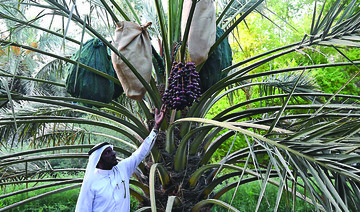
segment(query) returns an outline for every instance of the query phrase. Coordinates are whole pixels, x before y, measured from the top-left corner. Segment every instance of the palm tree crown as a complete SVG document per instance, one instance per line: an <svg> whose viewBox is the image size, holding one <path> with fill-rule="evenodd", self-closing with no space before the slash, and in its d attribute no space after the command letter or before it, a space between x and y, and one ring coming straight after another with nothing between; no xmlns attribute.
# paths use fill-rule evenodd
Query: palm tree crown
<svg viewBox="0 0 360 212"><path fill-rule="evenodd" d="M196 19L196 7L206 0L190 1L188 18L182 21L184 0L124 1L105 0L81 2L47 0L43 1L8 1L0 3L1 28L0 47L0 138L0 185L4 187L16 184L26 184L26 189L1 194L1 199L34 190L52 188L49 192L10 204L5 203L0 211L9 210L43 197L79 187L87 156L85 152L95 144L105 139L114 143L122 158L129 156L141 143L153 126L154 108L160 108L164 101L181 103L183 98L172 100L179 86L174 80L188 76L175 73L180 63L191 64L187 71L200 79L187 79L188 85L195 85L193 103L168 112L152 154L142 163L131 181L131 195L141 203L138 211L152 210L171 211L198 211L208 209L216 205L235 212L241 209L220 198L226 194L235 195L239 187L254 182L259 182L260 190L255 208L257 212L266 199L266 188L274 184L278 191L273 209L277 212L282 198L290 199L294 211L296 199L301 199L312 205L316 211L358 211L360 207L359 130L359 95L344 93L345 88L356 80L360 71L358 59L347 56L349 49L358 48L360 39L360 2L356 0L307 3L313 13L308 32L302 34L297 41L273 48L270 42L260 50L247 51L241 44L239 31L248 24L246 20L255 13L267 20L280 31L284 29L273 19L272 10L264 0L216 0L216 39L206 55L206 61L193 65L189 48L193 24ZM119 21L128 21L139 24L151 21L148 31L151 42L152 73L149 82L139 71L141 65L133 63L115 46L114 29ZM126 89L112 69L111 55L118 57L146 90L145 96L138 101L126 97L121 89ZM352 75L332 93L323 92L313 80L312 73L321 70L337 70L344 72L352 68ZM101 94L112 95L105 101L87 96L72 96L66 91L91 78L104 80L111 91ZM49 162L55 159L72 159L80 164L60 169L53 168ZM85 55L90 39L103 47L104 52L97 56ZM332 52L330 60L315 59L320 47ZM278 14L281 25L295 31L290 21ZM89 86L86 94L96 93L102 86ZM65 178L58 173L72 173L81 177ZM49 182L39 186L27 187L34 182ZM75 76L75 81L69 86L68 76ZM286 57L294 57L290 64L284 63ZM219 110L221 103L229 106ZM101 61L108 61L105 65L99 65Z"/></svg>

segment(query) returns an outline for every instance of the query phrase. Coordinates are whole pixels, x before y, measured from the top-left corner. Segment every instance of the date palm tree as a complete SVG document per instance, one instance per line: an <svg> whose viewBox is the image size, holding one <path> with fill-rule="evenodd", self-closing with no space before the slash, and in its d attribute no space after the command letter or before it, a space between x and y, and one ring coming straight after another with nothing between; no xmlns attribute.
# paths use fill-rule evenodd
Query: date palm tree
<svg viewBox="0 0 360 212"><path fill-rule="evenodd" d="M346 85L356 78L360 70L358 61L349 59L340 46L359 47L360 20L359 1L314 2L311 30L304 35L302 40L262 53L231 65L222 70L226 75L204 92L198 102L182 111L168 111L167 117L152 153L140 166L131 183L131 195L141 203L138 211L196 211L205 210L217 205L232 211L240 211L230 203L220 199L226 193L235 194L238 188L254 181L258 182L261 189L256 207L257 211L266 198L265 189L271 185L278 186L278 191L274 211L278 209L282 197L291 198L293 210L296 210L295 200L299 198L311 204L316 211L358 211L360 207L359 130L359 95L344 95L340 92ZM94 145L94 138L107 138L116 143L115 149L124 157L130 155L147 135L152 126L153 110L162 106L161 96L175 59L173 49L180 45L181 57L185 58L188 30L198 1L193 1L185 35L180 34L182 0L154 1L117 1L113 0L87 1L82 5L74 1L7 1L1 3L0 17L7 30L2 33L0 43L5 54L1 56L0 123L1 146L0 159L1 186L20 183L45 182L51 183L1 195L1 199L32 190L53 188L48 192L2 207L1 212L53 194L81 186L81 178L58 178L55 173L68 172L84 172L82 168L55 169L43 162L53 159L87 158L86 150ZM69 56L83 46L87 37L100 39L105 45L125 62L148 91L142 101L135 102L125 97L106 103L64 95L65 63L77 65L119 84L119 80L88 66ZM158 51L153 49L154 73L149 85L131 64L109 41L116 22L124 20L140 23L142 18L151 19L153 26L150 30L152 39L161 43ZM210 49L209 56L229 35L235 36L239 25L252 13L261 13L265 5L263 0L218 0L217 25L225 31ZM256 72L275 59L319 45L335 49L347 62L332 62ZM333 94L316 91L308 81L306 71L329 67L345 67L354 66L357 71L349 81ZM218 102L228 97L232 98L245 93L244 101L233 101L232 105L222 111L213 112ZM41 42L35 47L30 45L25 32L39 34ZM25 81L35 89L24 92L20 88ZM214 159L220 149L226 152L218 159ZM250 95L249 90L260 91L261 95ZM25 146L31 150L18 151ZM39 25L46 20L49 26ZM238 149L240 142L246 146ZM204 71L199 64L197 71Z"/></svg>

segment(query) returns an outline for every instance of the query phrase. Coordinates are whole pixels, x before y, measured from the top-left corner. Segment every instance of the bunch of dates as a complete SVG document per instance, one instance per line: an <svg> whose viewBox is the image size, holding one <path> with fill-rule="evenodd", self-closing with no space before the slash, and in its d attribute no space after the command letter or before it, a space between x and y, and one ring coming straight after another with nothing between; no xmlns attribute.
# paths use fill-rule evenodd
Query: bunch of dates
<svg viewBox="0 0 360 212"><path fill-rule="evenodd" d="M195 63L188 63L184 64L180 62L174 62L172 68L170 75L168 79L168 89L166 89L164 94L162 98L163 102L171 109L182 110L187 106L191 106L195 101L197 102L201 95L200 91L199 82L199 75L197 71L195 71Z"/></svg>

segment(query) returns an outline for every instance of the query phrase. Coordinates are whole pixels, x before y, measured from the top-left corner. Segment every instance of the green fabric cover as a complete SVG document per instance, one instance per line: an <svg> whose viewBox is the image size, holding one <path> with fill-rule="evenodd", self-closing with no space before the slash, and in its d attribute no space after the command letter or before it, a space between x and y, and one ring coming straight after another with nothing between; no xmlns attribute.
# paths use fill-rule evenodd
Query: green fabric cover
<svg viewBox="0 0 360 212"><path fill-rule="evenodd" d="M72 64L68 64L66 68L69 73L66 82L66 87L67 91L71 96L81 98L103 102L108 104L111 100L120 96L123 91L121 87L112 81L101 76L86 69L79 67L77 72L77 65ZM117 78L117 76L112 65L111 58L108 53L107 48L100 39L96 38L87 41L82 47L79 62L96 69L109 75ZM79 53L77 51L72 58L74 60L78 60Z"/></svg>
<svg viewBox="0 0 360 212"><path fill-rule="evenodd" d="M227 38L226 37L209 57L203 66L199 74L200 76L200 83L201 93L203 93L213 85L226 76L227 76L227 73L222 73L221 71L232 64L232 53L230 45ZM223 35L224 31L219 27L217 27L216 36L216 40L220 38Z"/></svg>

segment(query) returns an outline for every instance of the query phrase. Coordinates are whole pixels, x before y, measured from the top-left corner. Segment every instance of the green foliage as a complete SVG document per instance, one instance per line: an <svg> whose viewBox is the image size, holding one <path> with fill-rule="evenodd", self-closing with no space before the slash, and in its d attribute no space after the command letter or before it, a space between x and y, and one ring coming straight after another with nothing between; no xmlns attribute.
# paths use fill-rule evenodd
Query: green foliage
<svg viewBox="0 0 360 212"><path fill-rule="evenodd" d="M45 198L30 202L26 204L11 210L9 211L16 212L33 212L37 211L46 212L54 211L58 212L61 211L63 212L74 211L75 209L77 198L79 192L79 188L75 191L69 191L63 192L60 194L56 194L48 196ZM26 199L27 195L26 194L22 194L17 197L12 199L7 202L4 200L5 205L11 202L11 201L16 202L22 199ZM34 194L34 192L29 192L29 196Z"/></svg>
<svg viewBox="0 0 360 212"><path fill-rule="evenodd" d="M341 85L345 84L353 75L355 71L360 71L355 68L347 67L337 67L335 68L327 68L320 70L314 74L316 78L317 82L322 89L324 91L328 93L335 93L337 90L341 88ZM355 95L359 95L360 93L360 86L355 83L359 81L360 80L355 80L355 82L349 83L341 93L344 94ZM357 77L357 79L360 79L360 77Z"/></svg>
<svg viewBox="0 0 360 212"><path fill-rule="evenodd" d="M234 62L239 62L275 48L283 46L298 41L302 39L303 33L295 30L280 19L273 15L269 15L275 24L269 24L270 21L258 13L252 13L244 24L240 24L236 32L240 34L239 39L235 39L232 43L232 47L234 55ZM348 62L347 59L338 54L336 50L330 46L312 46L312 47L281 56L263 65L252 72L257 73L267 71L292 67L319 64L326 64L330 62ZM287 20L288 24L298 29L302 29L306 32L310 31L312 16L310 8L313 7L313 1L288 1L284 2L274 1L268 1L268 6L273 9L276 14L281 14L281 18ZM347 66L349 67L324 68L312 70L310 75L314 78L320 90L326 93L334 93L349 79L360 69L353 66ZM346 86L341 93L355 95L359 94L360 89L359 80L355 79ZM359 48L343 48L339 49L351 60L358 60L360 57L360 52ZM329 10L329 3L323 11ZM317 9L321 9L322 4L320 3Z"/></svg>
<svg viewBox="0 0 360 212"><path fill-rule="evenodd" d="M243 136L243 135L236 135L232 136L223 143L216 151L213 155L211 159L211 162L214 163L219 163L222 159L226 158L225 157L228 153L230 154L236 151L244 148L248 146ZM217 136L224 134L224 133L229 130L224 130L219 133L218 134ZM231 146L231 150L230 148Z"/></svg>
<svg viewBox="0 0 360 212"><path fill-rule="evenodd" d="M66 191L59 194L54 194L38 200L30 202L14 209L10 210L12 212L41 212L39 211L46 212L59 212L57 211L67 212L74 211L79 193L81 189L73 189L75 190ZM22 194L15 197L9 198L3 199L5 200L0 200L0 208L6 205L17 202L23 199L25 199L29 196L34 195L34 192L30 192L27 194ZM133 212L137 210L139 202L135 198L131 196L130 203L130 211ZM18 186L15 190L20 189Z"/></svg>
<svg viewBox="0 0 360 212"><path fill-rule="evenodd" d="M79 193L81 188L77 188L63 192L46 196L46 197L27 203L16 208L9 210L12 212L54 212L67 212L74 211ZM0 208L20 201L24 199L44 193L55 189L53 188L46 188L38 190L20 194L5 198L0 200ZM0 195L20 190L26 188L26 184L21 184L17 185L11 185L3 186L1 190ZM131 196L130 201L130 208L131 212L136 211L138 207L139 202L135 198ZM84 176L83 174L77 175L61 174L61 176L57 176L60 178L63 177L72 178L70 177L76 178ZM28 188L31 188L33 186L45 185L47 183L43 183L29 183ZM61 188L61 186L56 186L55 188Z"/></svg>
<svg viewBox="0 0 360 212"><path fill-rule="evenodd" d="M341 67L324 68L316 70L312 73L322 91L326 93L334 93L352 77L360 70L357 66L343 66ZM359 85L360 78L359 74L355 79L348 84L340 93L345 94L356 95L360 95L360 83ZM351 60L358 60L360 57L360 52L359 48L347 48L345 49L339 49ZM342 57L333 58L334 56L328 53L329 57L338 60L342 62L348 62L346 58Z"/></svg>
<svg viewBox="0 0 360 212"><path fill-rule="evenodd" d="M347 2L342 6L343 0L333 0L317 3L316 12L311 11L314 7L313 1L266 1L254 1L234 1L229 13L218 12L226 15L218 23L229 37L236 58L228 75L209 88L195 105L177 113L168 111L165 123L150 157L141 164L135 180L142 185L137 188L146 196L141 207L156 207L161 211L165 211L165 204L170 196L177 196L182 204L174 210L188 211L208 203L221 204L220 200L208 201L218 184L225 193L232 188L220 183L244 173L244 184L257 179L267 190L265 198L259 189L241 185L253 199L241 199L240 203L247 202L251 203L244 210L254 211L255 199L261 200L260 210L272 209L276 189L269 184L292 182L304 188L314 204L324 211L345 211L359 206L358 184L359 180L359 167L353 164L359 160L359 116L358 96L346 96L349 101L314 91L312 82L295 77L311 71L311 77L316 78L316 73L322 74L318 87L329 89L333 84L325 85L328 69L323 67L346 61L331 45L335 45L353 60L359 60L358 52L343 46L359 46L359 2L355 0ZM20 54L0 58L6 79L23 79L62 87L65 85L53 82L51 78L33 77L33 73L25 75L28 67L20 65L23 59L31 59L39 63L47 63L46 57L55 58L65 63L77 64L67 56L69 48L68 41L79 44L79 36L74 40L67 36L83 34L98 38L115 53L121 56L117 49L106 39L114 29L114 21L122 19L138 22L137 14L143 14L141 3L153 5L148 8L158 32L151 35L154 41L160 43L159 61L164 60L165 72L160 71L160 62L156 75L164 72L165 76L153 76L150 85L143 83L149 95L137 104L140 109L129 109L118 99L108 104L74 98L61 97L48 92L21 92L11 80L0 80L3 85L0 89L1 112L0 121L0 134L2 145L9 149L17 145L29 144L33 147L38 147L100 142L105 136L134 148L130 141L137 145L145 138L152 125L154 107L161 108L160 95L166 86L155 79L167 79L172 65L171 57L175 41L179 41L180 8L182 0L159 1L120 1L119 4L126 4L131 16L127 16L116 1L87 2L93 10L88 14L84 14L80 2L58 1L52 0L40 1L38 5L26 4L26 8L14 0L1 2L0 15L7 23L0 43L2 49L23 48ZM42 41L37 50L26 45L27 39L21 31L32 27L41 30L43 34L52 34L63 40L54 48L44 48ZM22 158L9 155L0 156L0 171L8 176L2 181L18 180L17 173L24 177L24 163L12 174L8 174L13 162L30 160L31 156ZM51 24L41 29L35 24L47 18L47 14L54 14L54 18L70 17L68 27L60 29ZM203 149L220 140L211 133L224 135L225 129L238 133L237 138L231 137L218 148ZM52 11L46 14L39 13L36 20L27 17L27 8L42 7ZM81 162L73 164L69 161L56 160L51 162L57 167L81 166ZM282 205L298 205L296 200L284 194ZM90 108L76 105L71 102L89 102L100 107ZM358 71L346 68L341 77L349 77ZM24 50L32 50L40 57L24 57ZM83 154L53 155L57 157L87 157ZM155 166L160 163L164 166L159 175L155 175ZM44 163L49 155L41 154L38 163ZM266 6L282 17L272 16ZM349 86L349 93L356 92L356 87ZM312 99L327 100L330 96L332 100L326 103ZM79 124L97 126L84 129ZM229 158L224 158L233 142ZM136 76L144 81L136 70L132 69ZM99 73L97 69L86 67L92 72ZM226 201L231 197L230 193L223 196ZM299 101L294 100L304 96L309 97ZM149 168L151 180L153 186L149 186ZM318 15L325 3L324 13ZM48 167L43 166L38 169L47 171ZM315 69L303 65L317 65ZM185 53L185 41L181 49ZM81 61L78 66L87 67ZM126 139L118 139L121 133ZM119 150L126 154L125 147ZM162 180L164 176L168 176L169 180ZM105 76L114 81L115 77ZM229 2L225 0L221 4L225 5ZM212 173L220 173L212 178ZM11 203L0 202L4 206ZM89 17L85 22L83 15ZM345 83L339 79L336 83ZM236 205L242 211L241 204ZM93 11L99 12L97 17ZM299 211L303 208L295 206ZM270 179L263 178L270 175Z"/></svg>
<svg viewBox="0 0 360 212"><path fill-rule="evenodd" d="M206 114L205 118L211 119L215 116L221 112L225 109L235 104L243 102L247 100L248 92L247 88L242 90L238 90L237 92L233 92L232 95L229 95L225 96L217 101ZM247 105L237 109L232 112L235 112L240 111L248 109ZM226 90L222 91L225 92L225 91Z"/></svg>
<svg viewBox="0 0 360 212"><path fill-rule="evenodd" d="M79 191L79 189L75 189L73 190L69 190L64 192L51 195L47 196L46 198L42 198L38 200L29 202L29 203L13 209L10 211L16 212L29 211L27 212L34 211L74 211ZM37 190L28 192L11 196L0 200L0 206L6 206L15 203L27 198L32 197L55 189L53 188L44 188ZM3 186L0 195L28 188L35 186L45 185L46 183L41 182L39 183L34 183L9 185ZM78 177L74 175L62 174L58 177ZM60 188L63 186L57 186L55 188ZM50 177L49 174L45 176Z"/></svg>
<svg viewBox="0 0 360 212"><path fill-rule="evenodd" d="M88 159L82 158L71 158L67 159L55 159L49 160L50 165L51 163L52 168L56 169L71 168L86 168L87 160Z"/></svg>
<svg viewBox="0 0 360 212"><path fill-rule="evenodd" d="M222 196L220 199L228 203L230 203L233 199L232 205L240 211L249 212L255 211L261 189L258 181L254 181L256 182L251 182L244 185L240 185L234 197L235 188L233 189ZM258 211L267 212L274 211L278 191L278 187L273 185L268 185L265 191L265 196L262 202ZM287 197L283 196L280 201L279 208L275 211L283 212L292 210L293 204L288 198L292 198L291 194L287 194ZM295 203L295 211L300 212L313 211L314 207L303 200L297 199ZM211 211L214 212L226 212L228 209L218 206L214 206Z"/></svg>

